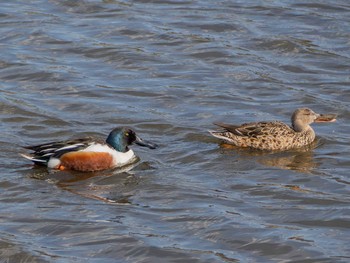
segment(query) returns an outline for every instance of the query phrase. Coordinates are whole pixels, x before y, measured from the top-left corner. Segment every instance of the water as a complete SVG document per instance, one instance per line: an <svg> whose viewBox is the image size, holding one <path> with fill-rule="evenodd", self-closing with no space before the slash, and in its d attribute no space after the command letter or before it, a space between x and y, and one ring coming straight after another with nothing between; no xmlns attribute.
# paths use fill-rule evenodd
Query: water
<svg viewBox="0 0 350 263"><path fill-rule="evenodd" d="M0 10L1 147L0 204L0 262L349 262L350 204L349 193L350 85L350 21L348 1L185 1L115 1L49 1L1 1ZM124 125L133 127L139 135L160 145L156 151L133 146L141 160L132 167L95 173L49 172L44 168L34 168L25 160L19 157L21 146L87 135L106 136L112 128ZM332 124L314 125L317 135L316 143L305 149L270 154L232 148L211 137L206 130L214 128L213 121L225 121L233 123L275 119L288 122L293 111L299 106L307 106L318 112L339 114L338 121Z"/></svg>

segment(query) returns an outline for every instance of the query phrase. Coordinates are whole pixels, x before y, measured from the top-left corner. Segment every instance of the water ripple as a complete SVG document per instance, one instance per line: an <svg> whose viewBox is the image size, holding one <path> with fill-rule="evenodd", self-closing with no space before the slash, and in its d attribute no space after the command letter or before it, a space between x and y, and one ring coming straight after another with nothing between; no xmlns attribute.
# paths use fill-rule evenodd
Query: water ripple
<svg viewBox="0 0 350 263"><path fill-rule="evenodd" d="M340 0L331 3L312 1L272 1L261 3L250 1L178 1L164 0L113 1L39 1L2 2L0 13L0 80L0 105L2 136L0 140L1 174L0 256L6 261L37 262L105 262L109 261L134 262L281 262L289 261L332 262L347 262L349 257L348 241L349 231L349 122L349 31L348 2ZM131 126L141 136L160 145L156 151L131 146L140 158L134 166L95 173L55 172L33 166L20 157L21 146L88 135L104 137L116 126ZM281 153L264 153L225 145L210 136L207 130L214 129L213 121L240 123L261 120L280 120L288 123L295 108L305 106L322 113L338 113L338 122L328 125L314 125L318 139L310 147Z"/></svg>

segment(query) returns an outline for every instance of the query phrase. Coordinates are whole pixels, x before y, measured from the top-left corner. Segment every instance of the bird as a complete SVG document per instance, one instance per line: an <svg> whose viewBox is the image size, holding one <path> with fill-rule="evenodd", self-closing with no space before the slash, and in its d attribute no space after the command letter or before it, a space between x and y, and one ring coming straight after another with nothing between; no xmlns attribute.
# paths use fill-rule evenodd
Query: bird
<svg viewBox="0 0 350 263"><path fill-rule="evenodd" d="M335 114L318 114L308 108L298 108L293 112L291 119L291 126L279 121L266 121L246 123L239 125L233 125L219 122L213 123L223 129L216 131L209 131L213 136L223 140L228 143L240 147L250 148L258 150L277 151L282 151L305 146L313 142L315 138L315 133L310 124L317 122L333 122L337 119Z"/></svg>
<svg viewBox="0 0 350 263"><path fill-rule="evenodd" d="M157 145L153 143L145 141L138 137L132 129L127 127L117 127L110 132L106 140L104 141L100 139L89 137L71 140L47 143L31 146L22 147L32 151L31 155L24 154L20 154L25 158L33 162L38 165L44 165L51 169L64 170L73 170L85 172L90 172L103 170L126 165L134 162L137 158L133 150L128 147L134 143L138 145L153 149L157 148Z"/></svg>

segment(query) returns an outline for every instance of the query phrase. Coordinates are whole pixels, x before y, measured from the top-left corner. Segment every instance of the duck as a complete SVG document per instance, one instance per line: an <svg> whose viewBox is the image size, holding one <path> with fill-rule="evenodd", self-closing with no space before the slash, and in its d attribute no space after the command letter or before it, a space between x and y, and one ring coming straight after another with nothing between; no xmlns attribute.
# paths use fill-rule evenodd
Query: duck
<svg viewBox="0 0 350 263"><path fill-rule="evenodd" d="M228 143L239 147L250 148L258 150L277 151L290 150L288 149L299 148L308 145L315 140L315 133L310 124L318 122L333 122L337 119L335 114L318 114L308 108L298 108L293 112L291 119L291 126L279 121L266 121L246 123L239 125L233 125L220 122L213 123L221 128L221 130L209 131L214 137L221 139Z"/></svg>
<svg viewBox="0 0 350 263"><path fill-rule="evenodd" d="M46 166L51 169L62 170L72 170L86 172L90 172L103 170L117 167L121 167L134 162L137 158L133 150L128 147L134 143L140 146L147 147L151 149L156 149L157 145L153 143L143 140L136 135L135 131L127 127L117 127L111 131L105 141L97 138L88 137L70 140L46 143L38 145L22 147L33 152L30 154L20 154L25 158L33 162L34 164Z"/></svg>

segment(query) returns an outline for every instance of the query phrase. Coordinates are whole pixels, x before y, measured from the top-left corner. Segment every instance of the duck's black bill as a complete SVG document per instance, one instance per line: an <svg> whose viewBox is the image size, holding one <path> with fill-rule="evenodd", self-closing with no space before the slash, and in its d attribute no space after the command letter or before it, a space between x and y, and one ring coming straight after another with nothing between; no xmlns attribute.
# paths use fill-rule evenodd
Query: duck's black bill
<svg viewBox="0 0 350 263"><path fill-rule="evenodd" d="M135 144L136 144L143 147L147 147L151 149L156 149L158 146L159 145L143 140L137 136L136 137Z"/></svg>

